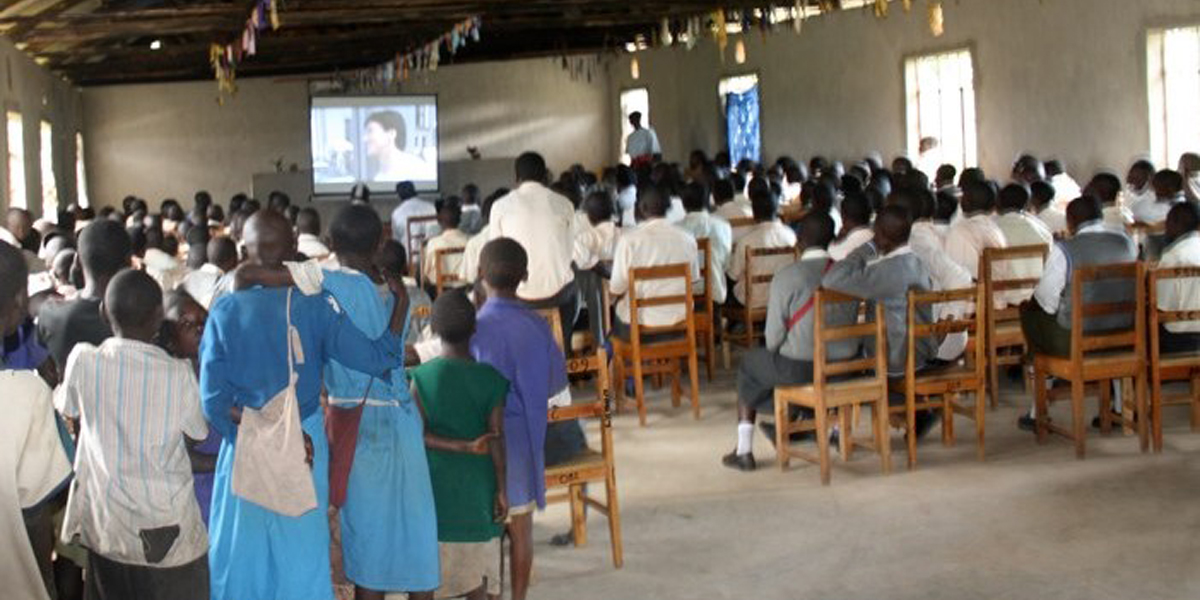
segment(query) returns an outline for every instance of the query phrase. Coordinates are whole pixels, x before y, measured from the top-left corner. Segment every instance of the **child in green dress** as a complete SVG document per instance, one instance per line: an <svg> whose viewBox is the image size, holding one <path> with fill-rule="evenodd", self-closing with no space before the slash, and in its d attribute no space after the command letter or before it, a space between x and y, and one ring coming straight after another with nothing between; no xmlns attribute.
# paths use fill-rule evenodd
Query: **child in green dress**
<svg viewBox="0 0 1200 600"><path fill-rule="evenodd" d="M443 586L436 593L437 598L465 597L476 600L500 593L500 539L507 512L503 411L509 383L496 369L472 360L469 344L475 329L475 308L459 289L440 295L432 307L432 330L442 341L442 355L411 371L412 393L424 410L427 451L436 507Z"/></svg>

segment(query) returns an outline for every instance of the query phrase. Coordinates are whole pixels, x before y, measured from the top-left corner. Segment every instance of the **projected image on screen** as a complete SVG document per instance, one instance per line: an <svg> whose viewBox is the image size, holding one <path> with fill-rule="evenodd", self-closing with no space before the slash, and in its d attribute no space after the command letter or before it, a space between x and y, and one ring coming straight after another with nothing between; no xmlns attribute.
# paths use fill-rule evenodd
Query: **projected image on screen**
<svg viewBox="0 0 1200 600"><path fill-rule="evenodd" d="M380 97L313 97L310 117L314 192L318 194L347 194L356 183L364 183L376 191L392 190L399 181L412 181L420 191L432 191L438 189L438 160L436 98L432 96L410 96Z"/></svg>

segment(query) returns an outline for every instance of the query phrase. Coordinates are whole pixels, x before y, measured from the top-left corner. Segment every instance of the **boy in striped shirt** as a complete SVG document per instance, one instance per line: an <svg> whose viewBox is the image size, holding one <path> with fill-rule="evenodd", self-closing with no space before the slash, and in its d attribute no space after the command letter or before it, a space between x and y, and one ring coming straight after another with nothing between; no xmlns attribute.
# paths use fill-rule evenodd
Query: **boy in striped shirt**
<svg viewBox="0 0 1200 600"><path fill-rule="evenodd" d="M75 464L76 477L72 484L62 534L64 541L78 541L89 550L84 594L89 598L125 598L205 600L209 599L208 540L195 495L185 438L203 440L209 430L200 407L198 382L189 363L174 358L153 343L163 321L162 293L157 283L144 272L125 270L112 278L101 307L116 335L97 346L79 343L68 357L63 385L58 390L54 404L63 415L78 422L78 446Z"/></svg>

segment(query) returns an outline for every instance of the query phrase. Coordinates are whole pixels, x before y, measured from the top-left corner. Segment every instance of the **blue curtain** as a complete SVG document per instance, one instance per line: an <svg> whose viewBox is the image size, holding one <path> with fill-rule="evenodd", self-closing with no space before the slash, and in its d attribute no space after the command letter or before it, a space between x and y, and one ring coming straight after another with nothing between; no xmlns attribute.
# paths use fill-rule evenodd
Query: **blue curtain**
<svg viewBox="0 0 1200 600"><path fill-rule="evenodd" d="M755 86L743 93L731 93L726 95L726 121L730 160L734 164L743 159L747 158L760 163L760 147L759 96L758 87Z"/></svg>

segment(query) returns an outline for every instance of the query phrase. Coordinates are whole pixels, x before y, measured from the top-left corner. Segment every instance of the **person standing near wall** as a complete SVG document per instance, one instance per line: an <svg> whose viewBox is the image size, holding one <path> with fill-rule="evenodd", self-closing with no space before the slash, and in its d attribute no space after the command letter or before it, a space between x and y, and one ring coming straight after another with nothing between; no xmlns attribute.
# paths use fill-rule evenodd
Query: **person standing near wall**
<svg viewBox="0 0 1200 600"><path fill-rule="evenodd" d="M662 152L656 132L651 128L643 127L641 123L642 113L637 111L630 113L628 118L633 130L626 138L626 153L631 157L631 167L636 171L642 168L648 167L656 160L661 159Z"/></svg>

